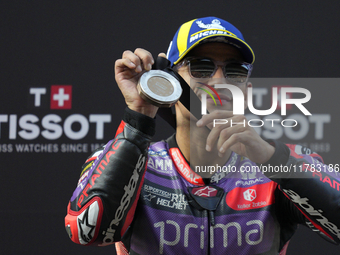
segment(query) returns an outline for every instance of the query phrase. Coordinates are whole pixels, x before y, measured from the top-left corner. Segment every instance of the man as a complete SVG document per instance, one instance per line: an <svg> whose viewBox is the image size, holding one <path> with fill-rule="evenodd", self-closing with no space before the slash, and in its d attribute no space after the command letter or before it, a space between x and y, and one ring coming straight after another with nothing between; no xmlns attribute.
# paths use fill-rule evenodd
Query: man
<svg viewBox="0 0 340 255"><path fill-rule="evenodd" d="M143 49L137 49L133 52L127 50L115 64L115 75L117 83L125 99L127 106L123 119L114 139L98 150L86 161L77 187L70 201L65 222L67 231L74 242L86 245L92 244L102 246L116 243L119 252L124 245L131 254L285 254L289 240L299 224L305 224L333 243L340 243L340 221L335 212L339 210L339 192L332 183L338 183L336 174L330 172L317 154L303 155L301 146L286 145L277 141L264 141L250 126L244 125L246 117L233 114L231 93L226 89L218 89L221 100L218 104L207 98L207 109L209 113L197 121L180 101L176 103L176 133L167 140L150 145L150 141L155 132L155 118L158 108L141 98L136 87L142 73L151 69L154 60L151 54ZM202 98L202 85L212 89L215 83L233 84L243 91L246 105L247 88L252 86L248 81L254 59L253 51L236 28L224 20L214 17L207 17L189 21L180 27L170 45L167 56L178 73L198 96ZM289 166L302 171L292 171L285 175L278 173L262 173L257 165L272 166ZM208 166L221 167L229 171L194 171ZM237 125L212 125L214 119L225 119ZM309 167L312 163L318 171Z"/></svg>

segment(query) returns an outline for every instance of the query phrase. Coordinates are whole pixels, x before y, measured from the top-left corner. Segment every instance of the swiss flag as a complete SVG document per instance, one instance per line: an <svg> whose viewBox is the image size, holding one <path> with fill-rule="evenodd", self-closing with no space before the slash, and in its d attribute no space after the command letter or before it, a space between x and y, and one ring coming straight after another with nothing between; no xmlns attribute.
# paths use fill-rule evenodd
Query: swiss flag
<svg viewBox="0 0 340 255"><path fill-rule="evenodd" d="M52 85L51 87L51 91L50 108L53 109L71 109L72 107L72 85Z"/></svg>

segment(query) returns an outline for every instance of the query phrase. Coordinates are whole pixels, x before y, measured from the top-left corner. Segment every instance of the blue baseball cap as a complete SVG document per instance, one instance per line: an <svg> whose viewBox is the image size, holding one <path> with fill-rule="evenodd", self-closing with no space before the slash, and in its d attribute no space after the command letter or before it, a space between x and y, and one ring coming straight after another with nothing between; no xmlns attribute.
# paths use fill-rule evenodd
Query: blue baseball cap
<svg viewBox="0 0 340 255"><path fill-rule="evenodd" d="M167 57L171 62L173 66L183 59L188 52L201 43L204 42L214 41L227 43L236 47L242 54L246 62L253 64L255 60L255 56L252 49L245 41L240 31L234 26L225 20L215 17L203 17L205 18L200 18L189 21L180 26L169 46L167 53Z"/></svg>

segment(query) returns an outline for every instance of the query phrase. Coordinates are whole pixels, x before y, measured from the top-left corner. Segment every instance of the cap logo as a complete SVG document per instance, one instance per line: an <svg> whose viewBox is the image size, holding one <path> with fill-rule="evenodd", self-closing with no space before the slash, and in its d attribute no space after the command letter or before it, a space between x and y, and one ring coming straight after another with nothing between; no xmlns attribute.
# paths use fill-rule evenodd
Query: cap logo
<svg viewBox="0 0 340 255"><path fill-rule="evenodd" d="M190 38L189 43L191 43L203 37L206 37L216 35L226 35L237 38L237 36L231 32L227 30L226 29L226 28L222 26L220 20L216 19L215 19L210 23L212 24L205 24L200 20L196 21L196 25L197 24L199 28L204 29L190 35Z"/></svg>
<svg viewBox="0 0 340 255"><path fill-rule="evenodd" d="M242 34L237 28L225 20L215 17L202 17L204 18L193 19L181 25L175 34L172 41L169 46L167 54L168 59L171 61L172 65L178 64L186 55L190 51L200 43L221 42L229 44L239 49L246 62L253 63L255 58L254 54L250 46L245 42Z"/></svg>
<svg viewBox="0 0 340 255"><path fill-rule="evenodd" d="M200 20L196 21L197 26L203 29L219 29L226 30L226 28L221 25L220 26L221 22L217 19L214 19L211 24L205 24L201 21Z"/></svg>

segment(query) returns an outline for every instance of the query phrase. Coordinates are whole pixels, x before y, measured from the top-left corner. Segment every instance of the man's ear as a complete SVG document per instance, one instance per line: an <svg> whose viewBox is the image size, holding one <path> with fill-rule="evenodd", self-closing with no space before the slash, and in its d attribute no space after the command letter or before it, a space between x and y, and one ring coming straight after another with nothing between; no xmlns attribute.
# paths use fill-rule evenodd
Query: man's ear
<svg viewBox="0 0 340 255"><path fill-rule="evenodd" d="M248 105L247 103L248 101L248 96L252 96L250 95L248 95L248 88L251 87L252 87L252 83L250 82L249 81L246 85L244 93L244 109L247 109Z"/></svg>

